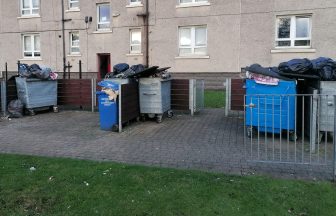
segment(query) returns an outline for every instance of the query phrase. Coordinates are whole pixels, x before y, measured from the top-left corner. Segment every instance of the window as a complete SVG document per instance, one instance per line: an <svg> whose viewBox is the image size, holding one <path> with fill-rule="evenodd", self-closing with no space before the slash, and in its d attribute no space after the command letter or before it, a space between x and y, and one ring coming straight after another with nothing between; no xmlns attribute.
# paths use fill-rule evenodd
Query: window
<svg viewBox="0 0 336 216"><path fill-rule="evenodd" d="M180 4L193 4L202 3L206 3L209 1L207 0L179 0Z"/></svg>
<svg viewBox="0 0 336 216"><path fill-rule="evenodd" d="M80 52L80 47L79 32L71 32L70 35L70 54L79 54Z"/></svg>
<svg viewBox="0 0 336 216"><path fill-rule="evenodd" d="M30 35L23 35L23 56L26 57L39 57L41 56L40 51L40 35L36 34L32 34Z"/></svg>
<svg viewBox="0 0 336 216"><path fill-rule="evenodd" d="M180 27L179 30L179 54L180 56L193 55L206 55L207 53L207 27L205 26L193 26L189 27Z"/></svg>
<svg viewBox="0 0 336 216"><path fill-rule="evenodd" d="M69 0L69 7L70 11L72 9L79 9L79 0Z"/></svg>
<svg viewBox="0 0 336 216"><path fill-rule="evenodd" d="M130 0L130 5L141 5L141 0Z"/></svg>
<svg viewBox="0 0 336 216"><path fill-rule="evenodd" d="M39 13L39 7L40 3L39 0L21 0L21 15L25 16L34 15L38 15Z"/></svg>
<svg viewBox="0 0 336 216"><path fill-rule="evenodd" d="M301 16L283 16L277 17L276 38L276 47L282 47L286 48L291 47L307 48L311 47L311 16L303 15Z"/></svg>
<svg viewBox="0 0 336 216"><path fill-rule="evenodd" d="M110 4L101 4L97 5L97 29L100 30L110 30Z"/></svg>
<svg viewBox="0 0 336 216"><path fill-rule="evenodd" d="M130 53L132 54L141 53L141 30L139 29L134 29L130 31Z"/></svg>

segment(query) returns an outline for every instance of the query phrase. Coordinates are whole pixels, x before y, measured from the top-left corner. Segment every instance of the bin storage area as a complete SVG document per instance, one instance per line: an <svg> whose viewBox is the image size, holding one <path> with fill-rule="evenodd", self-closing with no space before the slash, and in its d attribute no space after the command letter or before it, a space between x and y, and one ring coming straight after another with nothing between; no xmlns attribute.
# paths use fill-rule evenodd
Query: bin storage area
<svg viewBox="0 0 336 216"><path fill-rule="evenodd" d="M270 85L257 84L254 80L249 80L249 78L246 82L246 104L249 108L246 108L246 115L245 122L246 126L250 127L250 134L252 129L255 129L262 132L267 132L280 134L284 130L288 131L291 133L293 133L295 129L295 117L296 113L295 109L295 105L296 83L295 81L280 81L276 86Z"/></svg>
<svg viewBox="0 0 336 216"><path fill-rule="evenodd" d="M161 122L163 114L171 110L171 79L151 78L141 78L139 81L140 108L140 112L142 115L147 114L150 118L157 117L157 122Z"/></svg>
<svg viewBox="0 0 336 216"><path fill-rule="evenodd" d="M16 84L18 97L23 104L24 104L27 109L31 109L47 107L53 106L57 106L57 80L43 80L31 78L26 78L16 77Z"/></svg>

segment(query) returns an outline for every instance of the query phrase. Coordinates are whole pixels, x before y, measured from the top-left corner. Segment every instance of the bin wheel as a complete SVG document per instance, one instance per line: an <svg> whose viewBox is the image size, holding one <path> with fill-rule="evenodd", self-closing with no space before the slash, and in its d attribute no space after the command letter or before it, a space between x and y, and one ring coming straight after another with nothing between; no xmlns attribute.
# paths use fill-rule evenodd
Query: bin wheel
<svg viewBox="0 0 336 216"><path fill-rule="evenodd" d="M167 117L170 118L172 118L174 114L172 110L169 110L167 113Z"/></svg>
<svg viewBox="0 0 336 216"><path fill-rule="evenodd" d="M140 120L143 122L147 121L146 120L146 116L145 115L141 115Z"/></svg>
<svg viewBox="0 0 336 216"><path fill-rule="evenodd" d="M294 142L295 141L297 140L297 136L295 132L294 131L290 131L289 134L289 140Z"/></svg>
<svg viewBox="0 0 336 216"><path fill-rule="evenodd" d="M59 111L58 106L53 106L53 111L54 113L58 113Z"/></svg>
<svg viewBox="0 0 336 216"><path fill-rule="evenodd" d="M113 125L112 130L114 132L119 132L119 126L117 125Z"/></svg>
<svg viewBox="0 0 336 216"><path fill-rule="evenodd" d="M34 110L32 109L28 109L28 115L31 116L35 116L36 114Z"/></svg>
<svg viewBox="0 0 336 216"><path fill-rule="evenodd" d="M158 115L156 119L157 124L158 123L162 123L162 116L160 115Z"/></svg>

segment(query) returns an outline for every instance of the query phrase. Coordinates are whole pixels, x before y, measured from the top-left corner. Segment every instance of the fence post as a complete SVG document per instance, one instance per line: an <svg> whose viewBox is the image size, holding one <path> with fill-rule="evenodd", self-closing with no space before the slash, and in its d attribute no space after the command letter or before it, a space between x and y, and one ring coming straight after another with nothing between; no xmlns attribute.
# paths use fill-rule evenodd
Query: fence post
<svg viewBox="0 0 336 216"><path fill-rule="evenodd" d="M71 74L70 76L71 70L71 66L69 60L67 65L68 73L68 79L71 79Z"/></svg>
<svg viewBox="0 0 336 216"><path fill-rule="evenodd" d="M227 78L226 81L225 86L226 90L225 95L225 116L228 117L230 108L231 108L230 102L231 98L231 79Z"/></svg>
<svg viewBox="0 0 336 216"><path fill-rule="evenodd" d="M6 61L5 66L5 80L7 81L8 79L8 64ZM6 83L7 86L7 82Z"/></svg>
<svg viewBox="0 0 336 216"><path fill-rule="evenodd" d="M17 63L18 75L19 75L20 68L20 64L21 64L19 60Z"/></svg>
<svg viewBox="0 0 336 216"><path fill-rule="evenodd" d="M194 99L195 98L194 95L195 94L194 87L194 79L190 79L192 80L189 80L189 107L191 114L191 116L194 116L195 107L194 104L195 104Z"/></svg>
<svg viewBox="0 0 336 216"><path fill-rule="evenodd" d="M91 95L92 99L91 104L91 111L94 112L95 112L96 102L96 80L97 79L93 78L91 80Z"/></svg>
<svg viewBox="0 0 336 216"><path fill-rule="evenodd" d="M336 137L335 139L336 131L336 95L334 95L334 117L333 138L333 181L336 182Z"/></svg>
<svg viewBox="0 0 336 216"><path fill-rule="evenodd" d="M6 116L7 108L7 80L3 79L1 82L1 104L2 112L3 116Z"/></svg>
<svg viewBox="0 0 336 216"><path fill-rule="evenodd" d="M82 62L83 61L79 60L79 79L82 79Z"/></svg>
<svg viewBox="0 0 336 216"><path fill-rule="evenodd" d="M119 95L117 100L119 100L118 107L118 132L121 133L122 131L122 94L123 94L122 90L122 86L123 85L119 84Z"/></svg>

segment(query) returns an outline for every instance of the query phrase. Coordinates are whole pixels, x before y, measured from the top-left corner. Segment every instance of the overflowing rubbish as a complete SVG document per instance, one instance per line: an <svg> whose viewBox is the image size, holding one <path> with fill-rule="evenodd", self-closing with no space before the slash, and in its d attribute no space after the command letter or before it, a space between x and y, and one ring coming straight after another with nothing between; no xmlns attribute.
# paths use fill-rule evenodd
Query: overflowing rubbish
<svg viewBox="0 0 336 216"><path fill-rule="evenodd" d="M279 67L278 68L279 70L284 72L285 73L292 73L303 74L307 74L307 72L311 71L313 67L312 64L312 62L308 59L304 58L306 59L294 59L287 62L280 63Z"/></svg>
<svg viewBox="0 0 336 216"><path fill-rule="evenodd" d="M51 68L44 66L40 66L36 64L29 65L25 64L20 64L19 67L19 76L23 78L35 78L43 80L55 80L58 78L58 74L52 71Z"/></svg>
<svg viewBox="0 0 336 216"><path fill-rule="evenodd" d="M9 118L19 118L23 117L24 105L20 100L13 100L8 104L8 108Z"/></svg>
<svg viewBox="0 0 336 216"><path fill-rule="evenodd" d="M142 64L134 65L130 67L129 65L124 63L120 63L113 66L113 72L107 74L105 77L107 79L120 78L118 79L137 78L150 78L148 77L156 78L158 77L163 79L167 79L171 77L167 70L171 68L170 67L160 68L158 66L154 66L147 68L143 65Z"/></svg>
<svg viewBox="0 0 336 216"><path fill-rule="evenodd" d="M289 61L280 63L278 67L263 67L257 63L245 68L247 72L246 75L248 78L253 79L260 83L269 84L271 85L274 84L274 78L287 81L301 79L305 79L327 81L336 81L336 63L332 58L321 57L313 60L310 60L306 58L302 59L293 59Z"/></svg>
<svg viewBox="0 0 336 216"><path fill-rule="evenodd" d="M267 76L260 74L258 74L247 71L246 73L246 77L249 79L255 80L257 82L255 83L263 84L274 85L278 85L278 84L280 80L278 78L270 77L272 76Z"/></svg>

